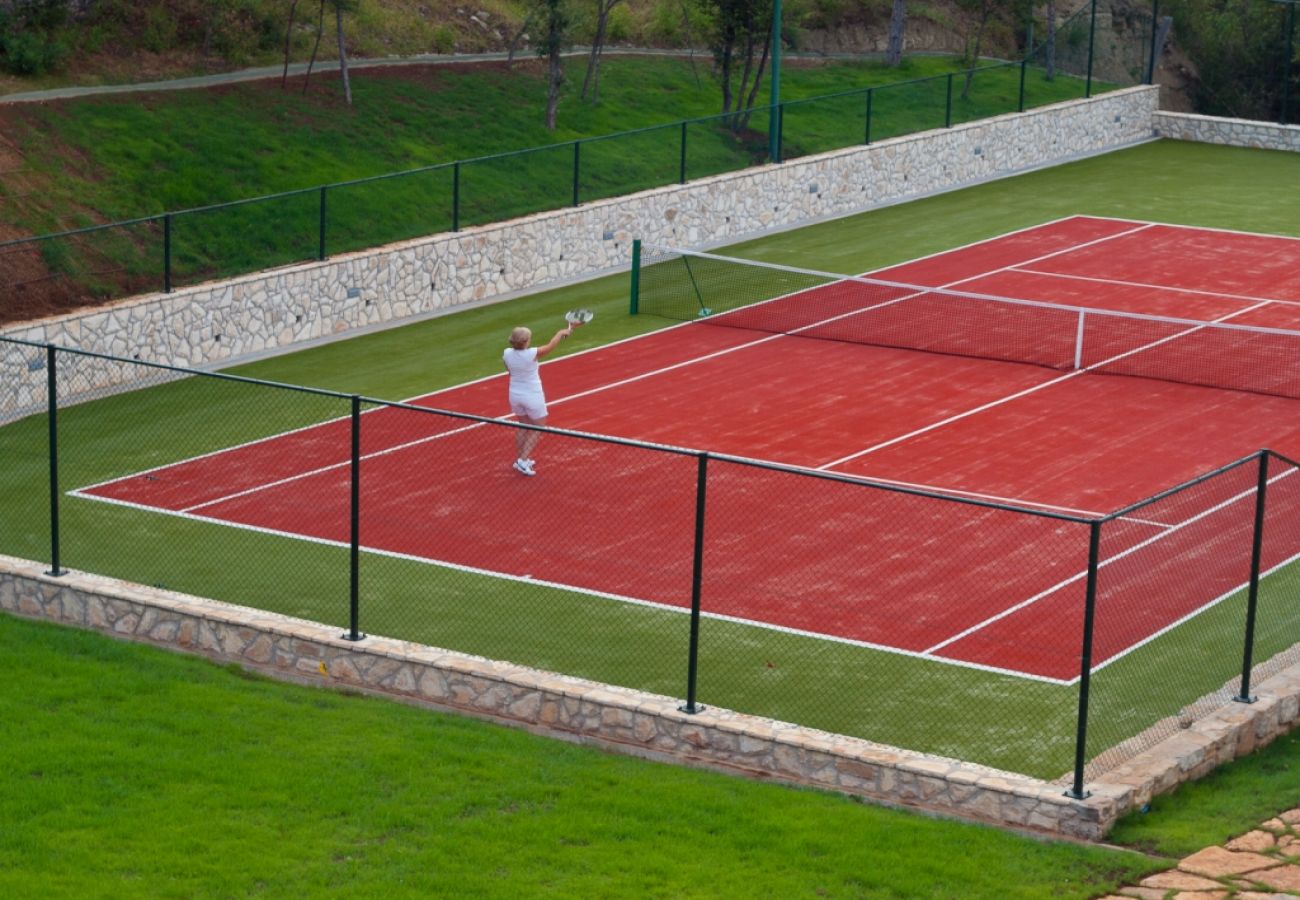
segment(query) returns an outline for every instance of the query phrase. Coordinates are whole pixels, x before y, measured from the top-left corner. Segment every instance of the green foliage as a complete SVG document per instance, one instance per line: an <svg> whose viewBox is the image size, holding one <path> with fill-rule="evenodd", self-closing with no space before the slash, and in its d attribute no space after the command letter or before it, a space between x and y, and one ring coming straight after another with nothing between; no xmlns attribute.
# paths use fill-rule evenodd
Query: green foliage
<svg viewBox="0 0 1300 900"><path fill-rule="evenodd" d="M432 37L432 43L434 51L441 54L448 54L454 51L456 42L455 32L449 27L445 25L440 25L434 29Z"/></svg>
<svg viewBox="0 0 1300 900"><path fill-rule="evenodd" d="M67 4L62 0L15 0L7 6L0 6L0 69L18 75L39 75L59 70L66 60L69 50L62 33L67 21Z"/></svg>
<svg viewBox="0 0 1300 900"><path fill-rule="evenodd" d="M1284 81L1287 69L1286 40L1287 5L1263 0L1165 0L1160 13L1173 16L1176 23L1176 37L1180 46L1194 62L1198 77L1193 86L1193 102L1196 111L1203 114L1275 121L1280 117Z"/></svg>

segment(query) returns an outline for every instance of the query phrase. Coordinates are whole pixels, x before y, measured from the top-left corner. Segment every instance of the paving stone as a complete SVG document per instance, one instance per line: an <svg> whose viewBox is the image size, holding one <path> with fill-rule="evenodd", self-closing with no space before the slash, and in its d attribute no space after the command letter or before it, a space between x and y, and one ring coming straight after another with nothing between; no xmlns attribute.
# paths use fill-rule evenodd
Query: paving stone
<svg viewBox="0 0 1300 900"><path fill-rule="evenodd" d="M1173 896L1173 900L1226 900L1230 896L1230 892L1226 890L1215 890L1211 891L1180 891Z"/></svg>
<svg viewBox="0 0 1300 900"><path fill-rule="evenodd" d="M1225 845L1228 850L1235 851L1263 852L1276 846L1278 842L1276 836L1270 832L1257 829L1231 840Z"/></svg>
<svg viewBox="0 0 1300 900"><path fill-rule="evenodd" d="M1252 873L1249 877L1253 881L1263 884L1276 891L1285 891L1295 893L1300 893L1300 866L1294 865L1287 865L1256 873Z"/></svg>
<svg viewBox="0 0 1300 900"><path fill-rule="evenodd" d="M1270 867L1280 865L1280 861L1257 853L1235 852L1217 846L1206 848L1184 859L1179 865L1180 870L1210 877L1221 877L1253 872Z"/></svg>
<svg viewBox="0 0 1300 900"><path fill-rule="evenodd" d="M1139 882L1139 886L1169 890L1207 890L1222 888L1220 883L1207 878L1177 870L1169 870L1143 879Z"/></svg>

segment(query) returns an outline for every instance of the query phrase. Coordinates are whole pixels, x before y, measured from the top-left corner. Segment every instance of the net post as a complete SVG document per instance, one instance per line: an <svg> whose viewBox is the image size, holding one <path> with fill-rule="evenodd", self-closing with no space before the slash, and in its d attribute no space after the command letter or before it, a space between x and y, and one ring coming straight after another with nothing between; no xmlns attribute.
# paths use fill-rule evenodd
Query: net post
<svg viewBox="0 0 1300 900"><path fill-rule="evenodd" d="M637 315L639 310L639 285L642 241L638 238L633 240L632 249L632 260L630 274L630 315Z"/></svg>
<svg viewBox="0 0 1300 900"><path fill-rule="evenodd" d="M51 566L46 575L59 576L65 573L60 566L59 484L57 410L58 406L57 389L57 348L52 344L46 344L48 445L50 502Z"/></svg>
<svg viewBox="0 0 1300 900"><path fill-rule="evenodd" d="M1083 784L1086 747L1092 649L1095 615L1101 521L1097 520L1090 523L1089 549L1084 624L1081 653L1081 667L1073 781L1071 789L1065 792L1065 796L1078 800L1086 799L1091 793L1084 790Z"/></svg>
<svg viewBox="0 0 1300 900"><path fill-rule="evenodd" d="M698 669L698 653L704 542L708 453L702 451L698 454L696 507L691 600L690 625L688 653L687 695L685 704L679 707L680 711L694 715L705 708L696 704L696 696Z"/></svg>
<svg viewBox="0 0 1300 900"><path fill-rule="evenodd" d="M1079 311L1075 343L1074 364L1075 371L1082 368L1082 355L1085 330L1085 324L1086 312L1082 307Z"/></svg>
<svg viewBox="0 0 1300 900"><path fill-rule="evenodd" d="M349 631L341 636L343 640L354 641L363 640L367 636L359 632L359 554L360 454L361 400L360 395L351 395L351 406L350 527L350 584Z"/></svg>
<svg viewBox="0 0 1300 900"><path fill-rule="evenodd" d="M1265 504L1268 481L1268 464L1270 452L1265 450L1259 452L1259 469L1257 481L1255 511L1244 640L1242 675L1239 693L1232 699L1236 702L1253 703L1257 698L1250 695L1250 681L1253 664L1253 646L1255 631L1265 512Z"/></svg>

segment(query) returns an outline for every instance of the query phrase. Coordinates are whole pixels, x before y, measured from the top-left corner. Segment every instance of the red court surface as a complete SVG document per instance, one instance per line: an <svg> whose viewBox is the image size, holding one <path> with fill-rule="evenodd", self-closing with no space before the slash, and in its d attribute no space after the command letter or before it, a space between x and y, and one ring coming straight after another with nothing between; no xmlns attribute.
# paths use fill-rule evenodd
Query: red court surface
<svg viewBox="0 0 1300 900"><path fill-rule="evenodd" d="M831 480L728 460L709 460L702 599L705 614L1040 679L1068 682L1078 677L1089 528L1078 522L882 489L902 487L1081 518L1101 516L1264 448L1300 460L1300 400L1256 392L777 334L730 327L720 315L543 363L552 427L851 476ZM697 457L552 434L539 447L536 479L512 472L514 429L502 424L386 407L362 415L361 542L367 550L590 592L594 602L641 602L682 609L690 605ZM875 278L1090 309L1300 330L1300 240L1076 216L871 274ZM1104 528L1093 663L1111 661L1242 586L1248 573L1257 468L1249 465ZM79 490L76 495L328 542L349 541L350 423L342 419ZM417 406L507 420L505 374L413 400ZM1196 334L1184 342L1199 365L1254 369L1264 384L1294 350L1269 336L1263 355L1225 353ZM1285 535L1300 509L1300 476L1276 467L1265 533ZM1266 570L1300 555L1300 543L1277 538L1263 547ZM850 302L831 285L817 303Z"/></svg>

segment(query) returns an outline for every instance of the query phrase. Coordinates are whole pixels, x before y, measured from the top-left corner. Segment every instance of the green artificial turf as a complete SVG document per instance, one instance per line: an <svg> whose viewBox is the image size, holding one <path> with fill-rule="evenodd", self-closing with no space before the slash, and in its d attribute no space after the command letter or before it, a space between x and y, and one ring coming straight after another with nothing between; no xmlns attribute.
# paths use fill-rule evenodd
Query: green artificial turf
<svg viewBox="0 0 1300 900"><path fill-rule="evenodd" d="M707 618L702 630L698 688L700 701L1050 778L1065 776L1073 766L1078 690L955 667ZM1285 196L1274 187L1300 178L1300 156L1164 141L751 242L726 252L834 271L864 271L1071 214L1093 214L1292 234L1298 227ZM685 615L367 553L361 567L361 629L679 696L687 690ZM346 547L311 543L67 497L61 504L61 549L64 565L345 626L348 620L349 581ZM399 400L496 373L503 337L515 323L543 327L572 305L596 309L596 324L579 332L565 353L661 327L663 321L627 315L627 277L608 277L239 366L240 375ZM173 384L61 410L60 480L64 491L348 413L345 399L192 378ZM1096 676L1088 754L1140 731L1230 680L1241 663L1242 597L1234 596ZM0 552L46 561L49 557L46 423L35 416L0 430ZM1293 574L1284 571L1265 581L1258 660L1282 647L1294 633ZM689 571L690 534L678 534L679 556L646 563Z"/></svg>

